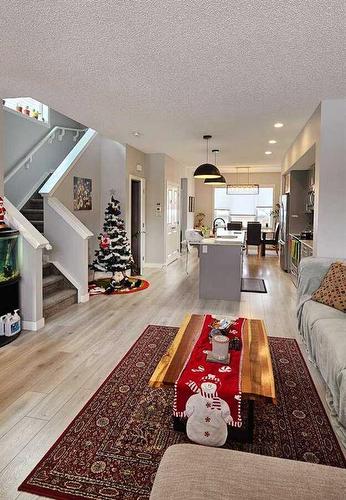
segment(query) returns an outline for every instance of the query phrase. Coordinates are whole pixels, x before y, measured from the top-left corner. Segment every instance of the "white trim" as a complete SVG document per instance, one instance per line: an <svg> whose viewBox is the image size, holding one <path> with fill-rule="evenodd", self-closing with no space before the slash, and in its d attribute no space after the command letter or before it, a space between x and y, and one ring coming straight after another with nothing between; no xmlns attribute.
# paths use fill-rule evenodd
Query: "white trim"
<svg viewBox="0 0 346 500"><path fill-rule="evenodd" d="M17 207L20 211L24 206L30 199L42 184L44 181L52 172L49 171L44 173L38 181L30 190L23 199L19 202Z"/></svg>
<svg viewBox="0 0 346 500"><path fill-rule="evenodd" d="M79 284L72 276L64 267L62 264L56 261L50 261L71 283L76 289L78 293L78 303L85 302L89 301L89 294L82 295L81 292L81 288Z"/></svg>
<svg viewBox="0 0 346 500"><path fill-rule="evenodd" d="M44 327L45 323L45 319L43 318L39 319L41 320L35 321L27 321L23 320L22 323L22 329L24 330L33 331L37 331Z"/></svg>
<svg viewBox="0 0 346 500"><path fill-rule="evenodd" d="M10 226L18 230L23 238L35 249L42 248L46 248L48 251L52 248L48 240L39 232L9 200L5 196L4 201L4 205L7 211L6 218Z"/></svg>
<svg viewBox="0 0 346 500"><path fill-rule="evenodd" d="M130 243L131 245L131 216L132 218L131 201L132 186L131 182L132 180L140 182L141 196L141 212L140 216L141 238L141 244L140 267L139 271L141 275L143 269L145 260L146 238L146 221L145 217L146 195L146 182L145 178L131 174L129 174L129 185L128 208L128 227Z"/></svg>
<svg viewBox="0 0 346 500"><path fill-rule="evenodd" d="M68 154L56 169L41 189L39 193L43 196L52 196L65 177L67 176L70 171L89 145L95 138L98 133L94 130L89 128L78 142ZM60 129L63 127L59 127ZM73 129L74 131L77 129Z"/></svg>
<svg viewBox="0 0 346 500"><path fill-rule="evenodd" d="M92 237L93 233L69 210L55 197L48 197L47 200L48 205L75 231L80 237L84 239L88 239Z"/></svg>
<svg viewBox="0 0 346 500"><path fill-rule="evenodd" d="M55 134L58 130L71 131L76 132L78 129L81 133L86 131L88 129L82 129L70 128L59 126L55 126L52 130L41 139L17 165L5 176L4 181L5 184L23 167L28 163L26 162L31 162L33 157L40 149L50 138L54 138Z"/></svg>

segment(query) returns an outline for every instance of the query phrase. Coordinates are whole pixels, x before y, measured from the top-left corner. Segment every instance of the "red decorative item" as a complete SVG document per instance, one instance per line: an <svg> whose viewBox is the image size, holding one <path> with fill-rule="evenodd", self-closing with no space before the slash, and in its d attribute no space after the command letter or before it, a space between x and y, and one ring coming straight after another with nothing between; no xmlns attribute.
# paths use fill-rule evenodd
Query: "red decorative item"
<svg viewBox="0 0 346 500"><path fill-rule="evenodd" d="M3 229L8 229L8 226L5 224L4 219L6 212L6 210L4 206L4 202L2 197L0 197L0 230Z"/></svg>
<svg viewBox="0 0 346 500"><path fill-rule="evenodd" d="M110 245L111 240L107 233L104 233L101 238L100 245L99 245L101 249L108 249Z"/></svg>

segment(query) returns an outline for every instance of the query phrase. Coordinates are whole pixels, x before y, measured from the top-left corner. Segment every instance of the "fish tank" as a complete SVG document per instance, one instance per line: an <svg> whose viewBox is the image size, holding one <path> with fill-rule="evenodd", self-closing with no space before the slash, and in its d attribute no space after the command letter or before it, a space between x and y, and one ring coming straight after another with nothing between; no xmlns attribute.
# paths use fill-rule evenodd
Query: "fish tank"
<svg viewBox="0 0 346 500"><path fill-rule="evenodd" d="M18 242L19 232L15 230L10 229L0 230L0 285L3 285L19 278L20 274L19 270L18 247Z"/></svg>

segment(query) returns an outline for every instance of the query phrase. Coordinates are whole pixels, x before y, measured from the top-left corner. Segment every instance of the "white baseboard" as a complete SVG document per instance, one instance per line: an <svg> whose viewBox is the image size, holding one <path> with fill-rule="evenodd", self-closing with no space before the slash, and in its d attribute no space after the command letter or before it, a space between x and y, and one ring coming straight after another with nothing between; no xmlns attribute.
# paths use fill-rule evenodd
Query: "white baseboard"
<svg viewBox="0 0 346 500"><path fill-rule="evenodd" d="M144 263L143 267L146 268L161 268L165 267L165 264L163 263L146 263L148 262Z"/></svg>
<svg viewBox="0 0 346 500"><path fill-rule="evenodd" d="M41 320L35 321L27 321L23 320L22 322L22 326L23 330L36 331L37 331L44 327L45 323L45 319L43 318L39 319Z"/></svg>
<svg viewBox="0 0 346 500"><path fill-rule="evenodd" d="M87 294L79 296L79 302L82 303L88 302L90 297L89 298L89 294Z"/></svg>

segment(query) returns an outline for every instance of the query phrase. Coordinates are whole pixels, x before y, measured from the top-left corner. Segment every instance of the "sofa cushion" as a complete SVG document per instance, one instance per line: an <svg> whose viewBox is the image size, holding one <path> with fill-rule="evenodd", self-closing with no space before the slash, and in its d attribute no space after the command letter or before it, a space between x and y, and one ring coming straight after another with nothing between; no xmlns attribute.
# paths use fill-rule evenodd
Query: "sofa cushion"
<svg viewBox="0 0 346 500"><path fill-rule="evenodd" d="M340 500L346 497L346 473L344 469L264 456L248 453L229 450L192 445L179 444L172 446L166 450L159 467L151 494L150 500L226 500L237 499L258 500L262 499L271 500L326 500Z"/></svg>
<svg viewBox="0 0 346 500"><path fill-rule="evenodd" d="M346 266L342 263L338 262L332 264L323 279L319 287L312 295L312 299L325 305L335 308L346 313Z"/></svg>
<svg viewBox="0 0 346 500"><path fill-rule="evenodd" d="M333 405L338 415L339 421L346 427L346 319L320 319L314 323L310 337L312 355L319 368L319 369L333 396Z"/></svg>

